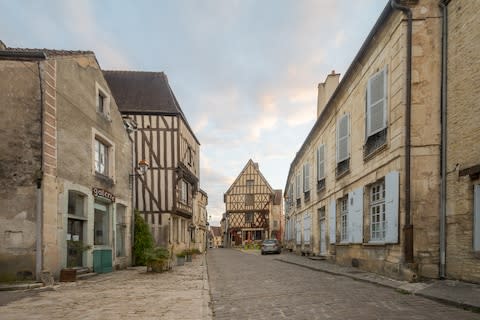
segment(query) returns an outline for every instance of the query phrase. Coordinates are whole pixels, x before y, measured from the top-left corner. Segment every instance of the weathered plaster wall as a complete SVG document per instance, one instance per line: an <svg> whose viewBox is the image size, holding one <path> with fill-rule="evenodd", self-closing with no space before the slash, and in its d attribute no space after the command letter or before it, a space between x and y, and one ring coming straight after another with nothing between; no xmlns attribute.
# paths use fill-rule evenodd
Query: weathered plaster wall
<svg viewBox="0 0 480 320"><path fill-rule="evenodd" d="M17 272L22 272L26 275L35 276L35 252L36 186L35 179L41 168L41 145L40 132L41 104L39 80L37 63L32 62L0 61L0 86L1 90L0 101L1 110L0 123L0 134L4 143L0 143L0 152L1 156L0 167L0 281L13 280L17 279Z"/></svg>

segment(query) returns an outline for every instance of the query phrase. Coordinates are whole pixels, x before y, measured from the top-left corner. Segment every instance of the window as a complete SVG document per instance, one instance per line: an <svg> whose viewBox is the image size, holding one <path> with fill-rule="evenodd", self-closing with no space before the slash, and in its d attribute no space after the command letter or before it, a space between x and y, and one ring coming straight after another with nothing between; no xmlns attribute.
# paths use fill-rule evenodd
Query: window
<svg viewBox="0 0 480 320"><path fill-rule="evenodd" d="M181 238L180 240L181 242L185 242L186 225L185 220L181 219L180 222L180 234Z"/></svg>
<svg viewBox="0 0 480 320"><path fill-rule="evenodd" d="M276 228L274 229L278 228L278 221L276 220L274 220L273 224L273 228Z"/></svg>
<svg viewBox="0 0 480 320"><path fill-rule="evenodd" d="M126 207L120 204L117 204L116 209L116 257L121 257L125 256L126 231L126 216L125 218Z"/></svg>
<svg viewBox="0 0 480 320"><path fill-rule="evenodd" d="M249 224L253 223L253 212L249 212L245 213L245 223Z"/></svg>
<svg viewBox="0 0 480 320"><path fill-rule="evenodd" d="M305 163L303 166L303 191L306 192L310 191L310 165L309 163Z"/></svg>
<svg viewBox="0 0 480 320"><path fill-rule="evenodd" d="M248 206L253 206L254 204L254 195L252 194L246 194L245 197L245 205Z"/></svg>
<svg viewBox="0 0 480 320"><path fill-rule="evenodd" d="M301 244L301 223L300 216L298 216L297 215L295 228L296 232L296 244L299 245Z"/></svg>
<svg viewBox="0 0 480 320"><path fill-rule="evenodd" d="M97 139L95 139L95 171L106 176L108 175L108 146L101 141Z"/></svg>
<svg viewBox="0 0 480 320"><path fill-rule="evenodd" d="M98 83L95 84L96 92L96 106L97 112L103 115L104 117L109 118L110 114L110 97L107 92L107 91L102 88Z"/></svg>
<svg viewBox="0 0 480 320"><path fill-rule="evenodd" d="M386 182L382 181L371 186L370 191L370 199L369 207L371 223L370 222L371 241L384 241L386 233L386 225L385 202L385 183Z"/></svg>
<svg viewBox="0 0 480 320"><path fill-rule="evenodd" d="M94 245L109 245L109 207L107 204L95 201L94 206Z"/></svg>
<svg viewBox="0 0 480 320"><path fill-rule="evenodd" d="M326 145L322 144L317 148L317 191L319 191L325 188L325 146Z"/></svg>
<svg viewBox="0 0 480 320"><path fill-rule="evenodd" d="M254 180L249 180L251 179L247 180L246 179L247 192L251 193L253 192Z"/></svg>
<svg viewBox="0 0 480 320"><path fill-rule="evenodd" d="M188 184L185 180L181 180L180 185L180 202L187 204L188 202Z"/></svg>
<svg viewBox="0 0 480 320"><path fill-rule="evenodd" d="M311 217L310 213L305 213L304 215L303 228L304 244L310 244L311 232Z"/></svg>
<svg viewBox="0 0 480 320"><path fill-rule="evenodd" d="M349 238L348 231L348 196L344 197L344 198L340 199L340 207L341 227L341 242L348 242Z"/></svg>
<svg viewBox="0 0 480 320"><path fill-rule="evenodd" d="M366 157L386 143L387 123L387 69L385 68L378 72L371 77L368 82L366 96L366 141L364 147L364 157Z"/></svg>
<svg viewBox="0 0 480 320"><path fill-rule="evenodd" d="M68 214L71 215L81 216L85 216L85 196L82 194L78 192L74 191L68 191Z"/></svg>
<svg viewBox="0 0 480 320"><path fill-rule="evenodd" d="M349 170L349 160L350 156L349 151L350 146L349 145L349 115L345 114L338 120L337 125L337 148L336 146L337 154L336 156L337 160L337 173L336 171L337 176L341 175Z"/></svg>
<svg viewBox="0 0 480 320"><path fill-rule="evenodd" d="M187 154L187 161L189 165L192 165L193 161L193 156L191 147L188 147Z"/></svg>
<svg viewBox="0 0 480 320"><path fill-rule="evenodd" d="M302 188L301 183L301 176L302 175L298 174L296 176L295 186L296 194L296 206L299 207L301 206L301 198L302 194L301 189Z"/></svg>

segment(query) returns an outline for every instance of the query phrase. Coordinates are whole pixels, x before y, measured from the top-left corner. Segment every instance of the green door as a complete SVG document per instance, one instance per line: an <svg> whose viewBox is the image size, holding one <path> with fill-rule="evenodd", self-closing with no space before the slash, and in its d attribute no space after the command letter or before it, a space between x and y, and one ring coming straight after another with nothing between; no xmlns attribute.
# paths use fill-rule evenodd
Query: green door
<svg viewBox="0 0 480 320"><path fill-rule="evenodd" d="M112 267L112 250L110 249L101 249L97 250L93 250L93 266L94 272L99 273L105 273L112 272L113 268Z"/></svg>

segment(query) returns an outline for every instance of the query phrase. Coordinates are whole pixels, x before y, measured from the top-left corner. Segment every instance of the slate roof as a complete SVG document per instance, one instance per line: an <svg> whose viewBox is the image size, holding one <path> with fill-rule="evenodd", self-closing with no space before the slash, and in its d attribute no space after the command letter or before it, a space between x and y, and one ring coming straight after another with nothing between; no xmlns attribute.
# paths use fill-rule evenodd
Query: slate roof
<svg viewBox="0 0 480 320"><path fill-rule="evenodd" d="M164 72L128 71L122 71L104 70L103 73L114 97L120 112L124 114L142 114L165 115L174 115L182 117L187 126L196 140L200 144L192 131L184 114L169 84L167 76Z"/></svg>
<svg viewBox="0 0 480 320"><path fill-rule="evenodd" d="M39 58L44 59L50 56L61 56L84 55L94 55L94 51L69 50L62 50L42 48L19 48L7 47L0 39L0 57L5 57L14 59L17 58L21 59L24 58Z"/></svg>

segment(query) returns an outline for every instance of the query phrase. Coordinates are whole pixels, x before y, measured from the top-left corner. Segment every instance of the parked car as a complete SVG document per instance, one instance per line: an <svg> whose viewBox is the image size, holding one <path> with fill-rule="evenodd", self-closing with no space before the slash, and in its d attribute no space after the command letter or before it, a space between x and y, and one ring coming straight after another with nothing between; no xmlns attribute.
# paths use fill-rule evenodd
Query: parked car
<svg viewBox="0 0 480 320"><path fill-rule="evenodd" d="M261 253L263 255L267 253L275 253L280 254L281 252L281 246L278 240L274 239L267 239L262 242Z"/></svg>

